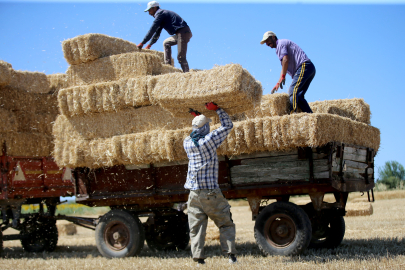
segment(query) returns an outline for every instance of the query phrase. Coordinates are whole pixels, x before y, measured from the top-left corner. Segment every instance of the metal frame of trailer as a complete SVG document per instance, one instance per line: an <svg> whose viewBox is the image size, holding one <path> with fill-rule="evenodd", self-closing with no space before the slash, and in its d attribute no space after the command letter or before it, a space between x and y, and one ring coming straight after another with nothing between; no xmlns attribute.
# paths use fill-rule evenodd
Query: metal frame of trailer
<svg viewBox="0 0 405 270"><path fill-rule="evenodd" d="M345 229L344 218L346 204L349 192L367 192L370 200L370 190L373 201L374 173L374 149L335 142L331 142L322 147L312 148L300 148L287 152L263 152L237 156L219 158L219 176L218 181L223 194L228 199L247 199L252 213L252 219L256 220L254 232L257 244L264 254L285 255L298 255L307 248L334 248L343 240ZM138 254L143 247L145 238L149 247L156 250L173 250L185 248L189 242L188 234L187 217L182 207L188 198L188 191L183 188L186 178L188 165L185 161L152 164L116 166L96 169L78 168L74 170L76 185L76 201L87 206L110 206L112 210L95 221L96 241L100 253L109 258L132 256ZM295 195L309 195L312 202L301 207L289 202L289 198ZM326 193L333 194L337 202L331 203L324 202L323 198ZM149 217L143 225L138 217ZM277 201L271 204L266 204L272 199Z"/></svg>

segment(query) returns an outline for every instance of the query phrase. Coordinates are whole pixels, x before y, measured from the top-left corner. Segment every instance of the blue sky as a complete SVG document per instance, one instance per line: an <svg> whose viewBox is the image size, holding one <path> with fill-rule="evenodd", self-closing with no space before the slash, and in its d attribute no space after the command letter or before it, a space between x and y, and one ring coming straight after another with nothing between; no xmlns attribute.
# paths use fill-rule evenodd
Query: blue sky
<svg viewBox="0 0 405 270"><path fill-rule="evenodd" d="M215 1L179 1L160 1L162 8L175 11L187 21L193 33L189 46L188 57L190 68L210 69L216 64L239 63L264 84L264 94L269 94L279 77L281 67L274 50L259 44L264 32L272 30L281 38L291 39L304 50L316 66L317 73L306 95L308 101L351 98L363 98L371 107L372 115L371 124L381 129L381 146L375 163L377 167L392 159L405 165L404 127L402 102L405 98L404 88L401 80L405 58L404 42L405 24L405 1L398 0L384 1L350 1L346 0L324 1L317 0L287 1L263 1L257 0L253 2L224 0L219 3ZM43 72L47 74L66 72L68 65L63 56L61 45L63 40L87 33L100 33L139 43L147 32L153 20L144 10L147 2L120 1L114 3L106 1L0 1L0 59L12 64L14 69ZM162 50L162 41L169 36L164 30L160 39L151 49ZM289 76L286 84L292 83Z"/></svg>

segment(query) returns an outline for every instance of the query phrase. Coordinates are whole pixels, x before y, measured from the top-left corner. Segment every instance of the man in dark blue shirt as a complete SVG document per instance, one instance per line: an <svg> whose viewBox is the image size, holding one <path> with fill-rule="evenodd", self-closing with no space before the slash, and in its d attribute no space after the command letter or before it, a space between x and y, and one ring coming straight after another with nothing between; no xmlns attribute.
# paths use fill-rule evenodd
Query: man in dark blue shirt
<svg viewBox="0 0 405 270"><path fill-rule="evenodd" d="M149 31L141 43L137 45L140 50L152 37L151 42L146 47L146 49L150 49L153 44L156 43L159 38L163 27L171 36L164 41L165 61L166 64L171 64L171 46L178 45L178 53L177 58L182 68L183 72L189 72L189 66L186 58L187 50L187 45L192 36L191 30L185 21L176 13L168 10L160 9L159 3L155 1L149 2L145 11L155 18L155 19Z"/></svg>

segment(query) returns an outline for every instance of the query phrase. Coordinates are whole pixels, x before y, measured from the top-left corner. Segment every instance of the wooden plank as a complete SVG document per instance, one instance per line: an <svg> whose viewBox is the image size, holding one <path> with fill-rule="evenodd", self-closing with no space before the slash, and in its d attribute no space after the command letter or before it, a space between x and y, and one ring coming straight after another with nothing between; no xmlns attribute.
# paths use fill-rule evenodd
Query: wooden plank
<svg viewBox="0 0 405 270"><path fill-rule="evenodd" d="M258 183L256 184L265 183L269 183L279 181L304 181L302 180L307 181L309 180L309 173L307 174L298 174L293 177L290 175L275 175L263 177L259 176L255 177L233 177L231 178L232 182L233 185L247 184ZM325 171L325 172L314 173L314 178L316 179L320 179L329 178L329 171Z"/></svg>
<svg viewBox="0 0 405 270"><path fill-rule="evenodd" d="M292 150L294 151L278 152L259 152L251 154L247 154L229 157L230 160L232 160L247 159L254 158L268 157L275 156L282 156L295 155L297 154L297 150Z"/></svg>
<svg viewBox="0 0 405 270"><path fill-rule="evenodd" d="M367 155L367 150L363 149L356 148L352 147L345 146L344 149L344 155L349 154L353 154L365 156Z"/></svg>

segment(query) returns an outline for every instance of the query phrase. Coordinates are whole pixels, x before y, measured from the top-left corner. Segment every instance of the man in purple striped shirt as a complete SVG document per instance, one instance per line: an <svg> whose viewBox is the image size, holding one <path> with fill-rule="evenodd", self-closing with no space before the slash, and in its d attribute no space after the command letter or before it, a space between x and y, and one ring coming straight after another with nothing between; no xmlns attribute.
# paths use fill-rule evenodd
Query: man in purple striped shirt
<svg viewBox="0 0 405 270"><path fill-rule="evenodd" d="M290 104L290 112L296 112L298 107L304 112L309 113L313 113L308 103L305 99L304 96L316 72L315 67L311 61L300 47L292 41L285 39L278 39L275 33L271 31L269 31L264 34L262 41L260 43L276 49L276 53L282 65L282 69L279 80L276 85L272 90L272 94L277 91L279 87L283 88L283 84L285 84L285 77L287 72L292 77L293 81L289 88Z"/></svg>

